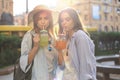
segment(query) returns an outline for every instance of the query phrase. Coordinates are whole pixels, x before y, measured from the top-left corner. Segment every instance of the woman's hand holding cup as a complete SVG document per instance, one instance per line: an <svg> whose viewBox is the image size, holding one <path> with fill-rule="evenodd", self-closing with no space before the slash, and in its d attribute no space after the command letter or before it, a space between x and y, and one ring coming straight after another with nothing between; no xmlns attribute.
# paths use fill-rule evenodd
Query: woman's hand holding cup
<svg viewBox="0 0 120 80"><path fill-rule="evenodd" d="M37 32L33 37L33 39L34 47L38 47L39 45L40 40L40 36Z"/></svg>
<svg viewBox="0 0 120 80"><path fill-rule="evenodd" d="M57 39L55 43L55 46L57 50L61 50L61 51L65 49L66 49L67 39L66 41L66 36L63 34L59 34Z"/></svg>

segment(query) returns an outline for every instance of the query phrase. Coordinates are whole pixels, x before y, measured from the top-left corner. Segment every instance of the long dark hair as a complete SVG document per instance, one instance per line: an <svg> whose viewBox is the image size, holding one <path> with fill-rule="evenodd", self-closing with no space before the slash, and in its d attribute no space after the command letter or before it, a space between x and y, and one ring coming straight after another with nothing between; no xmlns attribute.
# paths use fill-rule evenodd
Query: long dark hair
<svg viewBox="0 0 120 80"><path fill-rule="evenodd" d="M58 20L59 25L60 29L60 33L64 32L63 31L61 24L61 21L62 23L60 16L61 18L61 14L64 12L67 12L73 20L74 22L74 28L73 28L75 31L80 30L82 30L86 32L83 27L82 24L82 23L79 18L78 14L75 9L71 8L66 8L64 9L59 13Z"/></svg>

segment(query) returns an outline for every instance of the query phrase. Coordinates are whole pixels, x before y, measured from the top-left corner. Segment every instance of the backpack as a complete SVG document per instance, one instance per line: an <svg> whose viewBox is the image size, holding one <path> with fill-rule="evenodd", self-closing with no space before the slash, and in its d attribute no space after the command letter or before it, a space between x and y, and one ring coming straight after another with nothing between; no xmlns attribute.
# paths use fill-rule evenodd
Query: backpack
<svg viewBox="0 0 120 80"><path fill-rule="evenodd" d="M14 71L13 80L31 80L32 72L33 61L34 62L33 60L29 70L25 73L26 72L23 72L20 66L20 58L18 58L15 63L14 66ZM25 68L27 69L29 65ZM31 35L33 38L32 34ZM33 41L31 42L33 43ZM32 45L33 48L33 44Z"/></svg>
<svg viewBox="0 0 120 80"><path fill-rule="evenodd" d="M14 65L14 73L13 80L31 80L32 72L33 61L31 66L30 69L26 72L28 73L23 72L21 68L20 67L20 59L21 58L17 59L16 63ZM26 68L27 70L28 65Z"/></svg>

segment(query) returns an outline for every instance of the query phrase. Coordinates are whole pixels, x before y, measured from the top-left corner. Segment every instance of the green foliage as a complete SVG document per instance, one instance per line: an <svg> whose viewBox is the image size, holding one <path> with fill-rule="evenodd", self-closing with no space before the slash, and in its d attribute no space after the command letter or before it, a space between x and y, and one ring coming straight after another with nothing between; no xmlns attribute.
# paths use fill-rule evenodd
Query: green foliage
<svg viewBox="0 0 120 80"><path fill-rule="evenodd" d="M106 32L108 33L104 32L89 32L90 34L90 36L93 40L95 44L95 55L104 55L117 54L119 52L120 48L120 32ZM20 55L20 51L18 50L20 47L22 38L21 40L21 38L14 35L10 36L8 36L0 34L0 67L6 66L9 65L14 64L16 60ZM100 48L100 43L101 41L103 46L101 47ZM116 42L117 40L117 44Z"/></svg>
<svg viewBox="0 0 120 80"><path fill-rule="evenodd" d="M91 36L91 37L94 41L95 45L95 54L98 55L104 55L117 54L119 52L120 48L120 32L89 32ZM100 41L102 44L101 48L100 46Z"/></svg>
<svg viewBox="0 0 120 80"><path fill-rule="evenodd" d="M20 51L18 51L18 48L20 48L21 40L21 38L14 35L12 36L8 36L1 34L0 35L0 67L1 67L13 64L13 62L14 64L16 60L20 55Z"/></svg>

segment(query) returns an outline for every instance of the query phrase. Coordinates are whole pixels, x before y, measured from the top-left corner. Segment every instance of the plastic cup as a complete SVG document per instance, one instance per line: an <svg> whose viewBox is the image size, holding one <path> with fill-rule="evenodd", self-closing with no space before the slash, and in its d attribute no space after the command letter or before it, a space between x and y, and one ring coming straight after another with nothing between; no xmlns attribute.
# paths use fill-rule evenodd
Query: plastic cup
<svg viewBox="0 0 120 80"><path fill-rule="evenodd" d="M40 47L43 47L48 46L48 32L45 30L41 30L40 33Z"/></svg>
<svg viewBox="0 0 120 80"><path fill-rule="evenodd" d="M56 40L56 47L57 49L62 50L66 48L66 45L67 43L65 35L61 34L57 37L59 38Z"/></svg>

